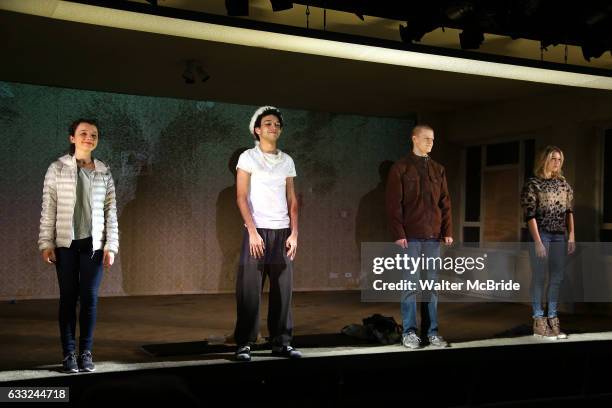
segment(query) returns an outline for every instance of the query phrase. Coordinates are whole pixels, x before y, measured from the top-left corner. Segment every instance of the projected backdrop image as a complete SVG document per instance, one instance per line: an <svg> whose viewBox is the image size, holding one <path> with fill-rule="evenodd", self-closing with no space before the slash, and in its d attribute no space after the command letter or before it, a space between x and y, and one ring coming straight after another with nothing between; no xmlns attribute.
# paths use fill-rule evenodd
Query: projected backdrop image
<svg viewBox="0 0 612 408"><path fill-rule="evenodd" d="M215 293L233 291L243 226L235 201L235 165L239 152L254 145L247 125L256 106L106 93L6 83L0 83L0 132L3 136L2 167L0 174L2 242L5 252L0 279L0 299L57 297L58 291L54 268L42 263L36 246L44 174L49 164L68 149L68 126L72 120L81 117L98 119L101 140L94 155L110 165L116 183L120 232L120 254L114 266L105 273L100 295ZM285 125L278 147L293 157L297 170L296 186L300 205L300 232L294 279L295 290L358 288L360 242L387 240L384 212L384 186L381 177L389 161L394 161L409 151L409 133L415 122L414 116L402 119L345 115L279 108L284 111Z"/></svg>

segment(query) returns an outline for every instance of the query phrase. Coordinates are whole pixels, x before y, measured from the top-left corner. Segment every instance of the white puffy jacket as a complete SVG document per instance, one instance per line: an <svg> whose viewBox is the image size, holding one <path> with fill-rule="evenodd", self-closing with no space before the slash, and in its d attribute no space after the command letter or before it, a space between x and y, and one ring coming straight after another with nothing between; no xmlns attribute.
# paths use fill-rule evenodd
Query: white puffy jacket
<svg viewBox="0 0 612 408"><path fill-rule="evenodd" d="M42 207L38 245L41 251L48 248L63 247L70 247L73 237L73 216L76 199L77 169L76 157L66 154L50 165L45 176L42 203ZM94 159L95 167L91 189L92 231L93 250L102 249L117 253L119 245L119 236L116 209L115 187L111 173L107 166L101 161Z"/></svg>

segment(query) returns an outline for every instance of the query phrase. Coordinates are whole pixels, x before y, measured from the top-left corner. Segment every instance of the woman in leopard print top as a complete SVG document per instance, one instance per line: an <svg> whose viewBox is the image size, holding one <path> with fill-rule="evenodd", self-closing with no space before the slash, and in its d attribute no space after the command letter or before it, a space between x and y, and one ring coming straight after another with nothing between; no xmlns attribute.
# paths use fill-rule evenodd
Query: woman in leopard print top
<svg viewBox="0 0 612 408"><path fill-rule="evenodd" d="M547 178L533 177L528 180L524 186L521 198L525 214L525 220L528 224L531 219L535 219L538 229L551 233L564 235L567 229L567 218L568 213L572 213L573 191L568 182L563 178Z"/></svg>
<svg viewBox="0 0 612 408"><path fill-rule="evenodd" d="M557 306L559 291L564 276L567 255L573 253L575 248L573 209L573 190L564 177L562 171L564 156L560 148L548 145L538 156L534 169L535 177L529 179L524 186L521 196L521 201L529 231L534 242L531 248L532 274L531 288L534 324L534 335L548 339L564 339L568 336L561 331L557 315ZM546 271L549 270L548 301L547 319L545 318L542 303Z"/></svg>

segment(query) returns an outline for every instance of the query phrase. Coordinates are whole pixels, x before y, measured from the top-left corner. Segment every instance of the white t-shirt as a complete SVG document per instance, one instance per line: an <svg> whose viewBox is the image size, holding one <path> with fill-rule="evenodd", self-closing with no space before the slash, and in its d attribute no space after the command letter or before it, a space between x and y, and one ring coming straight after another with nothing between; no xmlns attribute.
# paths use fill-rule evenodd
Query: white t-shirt
<svg viewBox="0 0 612 408"><path fill-rule="evenodd" d="M291 227L286 196L286 177L296 177L295 165L291 157L278 149L277 154L265 153L257 146L243 152L240 156L236 167L251 174L248 198L249 205L256 228L282 229Z"/></svg>

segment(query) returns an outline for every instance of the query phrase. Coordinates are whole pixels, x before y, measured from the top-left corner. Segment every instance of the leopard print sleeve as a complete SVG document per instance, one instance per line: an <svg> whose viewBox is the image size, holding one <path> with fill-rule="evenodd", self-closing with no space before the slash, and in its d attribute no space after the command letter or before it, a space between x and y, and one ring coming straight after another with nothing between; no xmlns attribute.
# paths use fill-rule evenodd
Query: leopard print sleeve
<svg viewBox="0 0 612 408"><path fill-rule="evenodd" d="M573 213L574 211L574 193L572 188L570 184L566 182L565 182L567 194L566 207L566 213Z"/></svg>
<svg viewBox="0 0 612 408"><path fill-rule="evenodd" d="M523 209L526 222L536 217L536 212L538 203L537 200L536 181L532 178L525 183L521 195L521 206Z"/></svg>

